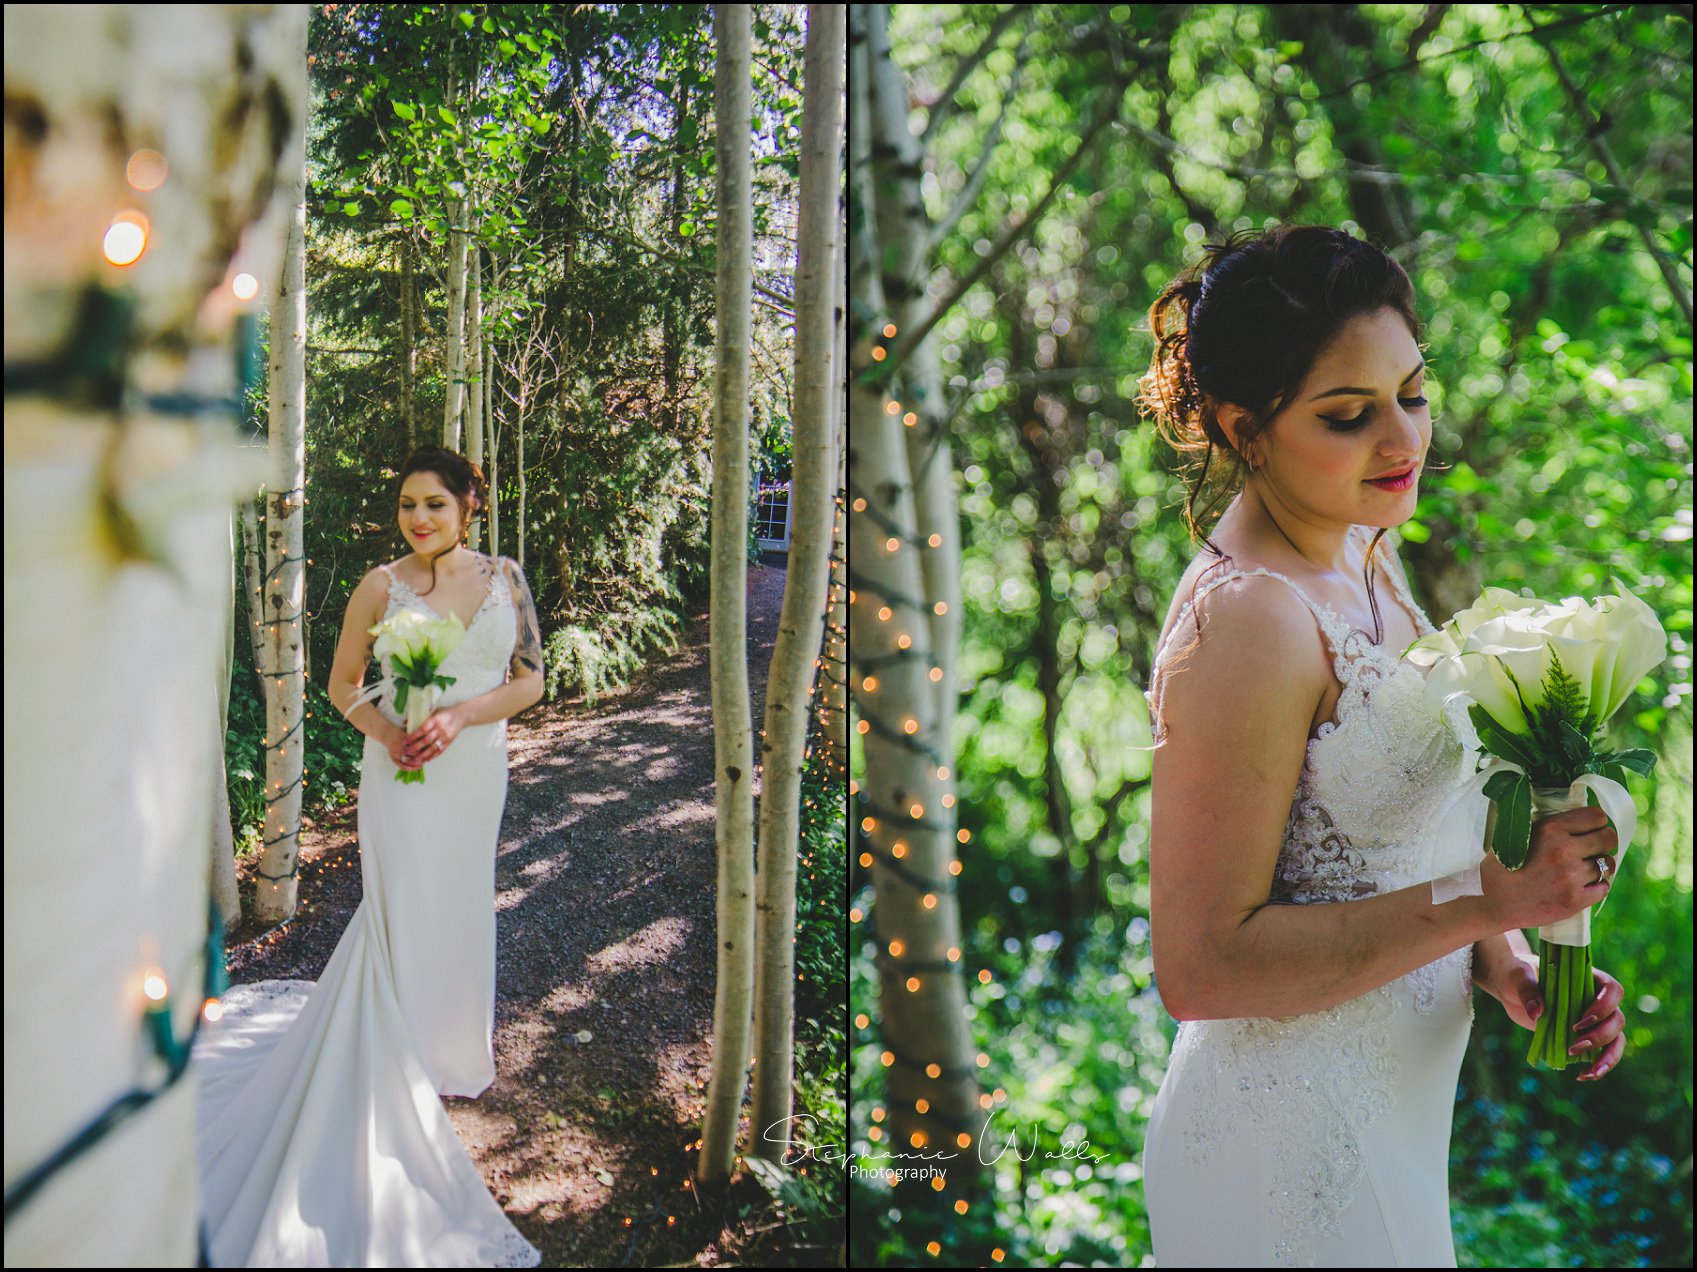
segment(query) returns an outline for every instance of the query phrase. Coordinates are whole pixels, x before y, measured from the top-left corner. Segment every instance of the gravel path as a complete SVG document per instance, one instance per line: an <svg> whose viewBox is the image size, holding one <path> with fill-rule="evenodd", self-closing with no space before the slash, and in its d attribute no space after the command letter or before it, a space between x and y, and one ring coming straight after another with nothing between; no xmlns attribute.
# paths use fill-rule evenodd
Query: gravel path
<svg viewBox="0 0 1697 1272"><path fill-rule="evenodd" d="M509 725L509 789L496 863L498 931L494 1085L478 1099L444 1099L459 1135L496 1196L548 1265L609 1267L712 1264L740 1253L719 1212L688 1188L709 1061L715 976L715 816L706 605L683 629L675 655L659 655L628 687L597 702L540 703ZM276 943L251 949L252 927L231 933L231 981L319 977L361 897L353 804L302 833L301 917ZM766 677L782 601L783 570L762 566L750 568L748 642L752 718L759 746ZM238 872L247 897L250 868Z"/></svg>

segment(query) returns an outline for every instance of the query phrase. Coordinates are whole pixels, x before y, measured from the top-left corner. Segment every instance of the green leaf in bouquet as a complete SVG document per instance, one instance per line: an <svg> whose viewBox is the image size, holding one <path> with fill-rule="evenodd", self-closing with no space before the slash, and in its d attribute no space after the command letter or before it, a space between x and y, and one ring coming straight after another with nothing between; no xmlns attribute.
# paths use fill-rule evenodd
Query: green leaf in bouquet
<svg viewBox="0 0 1697 1272"><path fill-rule="evenodd" d="M1497 814L1491 845L1492 852L1507 869L1520 869L1528 855L1531 820L1531 782L1524 774L1500 772L1488 779L1482 792L1497 805Z"/></svg>
<svg viewBox="0 0 1697 1272"><path fill-rule="evenodd" d="M1605 758L1608 763L1624 768L1629 769L1642 775L1649 775L1653 769L1656 762L1656 754L1648 749L1632 749L1615 753Z"/></svg>
<svg viewBox="0 0 1697 1272"><path fill-rule="evenodd" d="M1555 723L1554 735L1560 760L1560 772L1577 775L1583 771L1592 754L1592 749L1588 740L1566 718L1558 718Z"/></svg>
<svg viewBox="0 0 1697 1272"><path fill-rule="evenodd" d="M1528 769L1535 767L1536 757L1526 742L1502 728L1478 703L1468 706L1468 714L1485 749L1492 754Z"/></svg>
<svg viewBox="0 0 1697 1272"><path fill-rule="evenodd" d="M1559 720L1578 731L1587 715L1588 704L1584 689L1567 671L1555 651L1550 649L1551 661L1544 678L1544 696L1542 710L1551 717L1552 724Z"/></svg>

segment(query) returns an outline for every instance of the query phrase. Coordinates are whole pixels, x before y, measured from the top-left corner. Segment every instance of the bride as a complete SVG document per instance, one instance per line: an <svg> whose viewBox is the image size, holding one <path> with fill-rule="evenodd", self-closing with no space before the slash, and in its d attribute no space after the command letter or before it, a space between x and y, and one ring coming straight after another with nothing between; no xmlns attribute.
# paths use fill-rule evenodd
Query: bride
<svg viewBox="0 0 1697 1272"><path fill-rule="evenodd" d="M1606 896L1618 840L1599 809L1577 809L1537 821L1526 866L1510 873L1487 854L1471 876L1437 894L1429 838L1440 808L1477 768L1459 730L1428 715L1420 672L1398 654L1431 628L1384 533L1412 516L1431 435L1411 283L1395 260L1338 230L1297 225L1211 248L1212 260L1165 290L1149 314L1158 345L1142 398L1179 451L1225 461L1233 500L1213 529L1211 565L1199 555L1182 578L1150 674L1154 748L1150 912L1157 987L1179 1030L1148 1126L1142 1167L1157 1266L1455 1267L1447 1183L1451 1114L1477 984L1528 1030L1539 1012L1538 965L1519 929L1560 920ZM1600 970L1575 1050L1591 1049L1582 1082L1607 1074L1624 1051L1621 984ZM1389 579L1394 602L1381 610L1373 575Z"/></svg>
<svg viewBox="0 0 1697 1272"><path fill-rule="evenodd" d="M487 486L479 469L454 451L425 446L411 454L400 473L398 519L414 555L369 571L349 600L329 688L332 701L366 737L357 815L364 897L318 982L275 981L232 988L222 1028L204 1031L196 1050L201 1086L197 1153L212 1266L536 1266L540 1255L510 1223L457 1138L439 1095L478 1097L496 1077L492 1049L495 957L494 854L507 791L507 718L540 700L543 685L539 625L523 575L511 560L492 560L463 546L471 518L487 504ZM406 734L389 677L361 694L375 624L405 608L462 620L468 633L442 666L455 682L417 731ZM423 767L422 784L397 783L396 772Z"/></svg>

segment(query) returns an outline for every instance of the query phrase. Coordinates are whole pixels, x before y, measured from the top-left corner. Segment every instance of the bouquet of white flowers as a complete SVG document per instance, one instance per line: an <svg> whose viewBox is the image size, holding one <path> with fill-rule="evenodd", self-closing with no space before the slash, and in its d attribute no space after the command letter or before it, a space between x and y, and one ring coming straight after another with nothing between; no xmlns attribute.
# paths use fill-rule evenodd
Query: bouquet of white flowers
<svg viewBox="0 0 1697 1272"><path fill-rule="evenodd" d="M1494 806L1494 826L1488 835L1490 849L1506 868L1519 869L1528 854L1532 818L1585 806L1588 790L1614 824L1622 857L1635 829L1636 811L1624 785L1627 770L1648 775L1656 759L1650 750L1600 751L1593 743L1598 730L1624 702L1638 681L1666 657L1666 636L1653 610L1615 581L1617 595L1547 604L1494 586L1435 634L1416 640L1405 655L1414 665L1430 667L1426 684L1429 701L1442 717L1452 700L1463 700L1478 738L1463 740L1494 757L1473 780ZM1559 923L1540 927L1540 992L1547 1007L1537 1022L1528 1061L1559 1069L1566 1067L1569 1033L1591 998L1589 909Z"/></svg>
<svg viewBox="0 0 1697 1272"><path fill-rule="evenodd" d="M396 686L395 709L405 713L407 733L415 731L431 714L442 691L453 684L456 678L441 675L438 668L466 637L466 627L456 614L443 618L429 618L415 610L403 609L387 620L367 630L377 638L373 647L377 659L391 668ZM408 783L423 783L423 770L397 770L396 779Z"/></svg>

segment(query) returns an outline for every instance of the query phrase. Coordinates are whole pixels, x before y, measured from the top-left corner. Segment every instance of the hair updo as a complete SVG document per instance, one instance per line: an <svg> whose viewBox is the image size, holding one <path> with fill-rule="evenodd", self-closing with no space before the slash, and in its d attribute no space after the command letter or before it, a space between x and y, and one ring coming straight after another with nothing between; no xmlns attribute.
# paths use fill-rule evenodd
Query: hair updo
<svg viewBox="0 0 1697 1272"><path fill-rule="evenodd" d="M401 489L409 475L426 470L437 476L459 504L462 516L460 544L467 542L472 520L482 514L489 504L489 487L481 468L456 451L438 446L420 446L409 455L398 474L395 497L395 503L398 520ZM431 569L431 585L427 591L433 591L436 582L435 567L437 559L452 548L446 548L428 558Z"/></svg>
<svg viewBox="0 0 1697 1272"><path fill-rule="evenodd" d="M1197 500L1207 493L1204 518L1241 489L1250 467L1219 425L1218 406L1229 403L1247 413L1238 428L1239 444L1245 451L1296 393L1320 355L1353 319L1388 308L1399 314L1418 344L1421 333L1412 284L1400 263L1378 248L1331 226L1299 225L1236 232L1224 242L1205 244L1202 257L1163 289L1148 311L1155 348L1137 398L1143 416L1154 415L1159 433L1185 460L1189 492L1185 515L1188 531L1223 562L1229 559L1199 528ZM1367 587L1377 626L1379 612L1373 593L1371 565L1382 527L1367 550ZM1222 463L1212 464L1218 449Z"/></svg>

